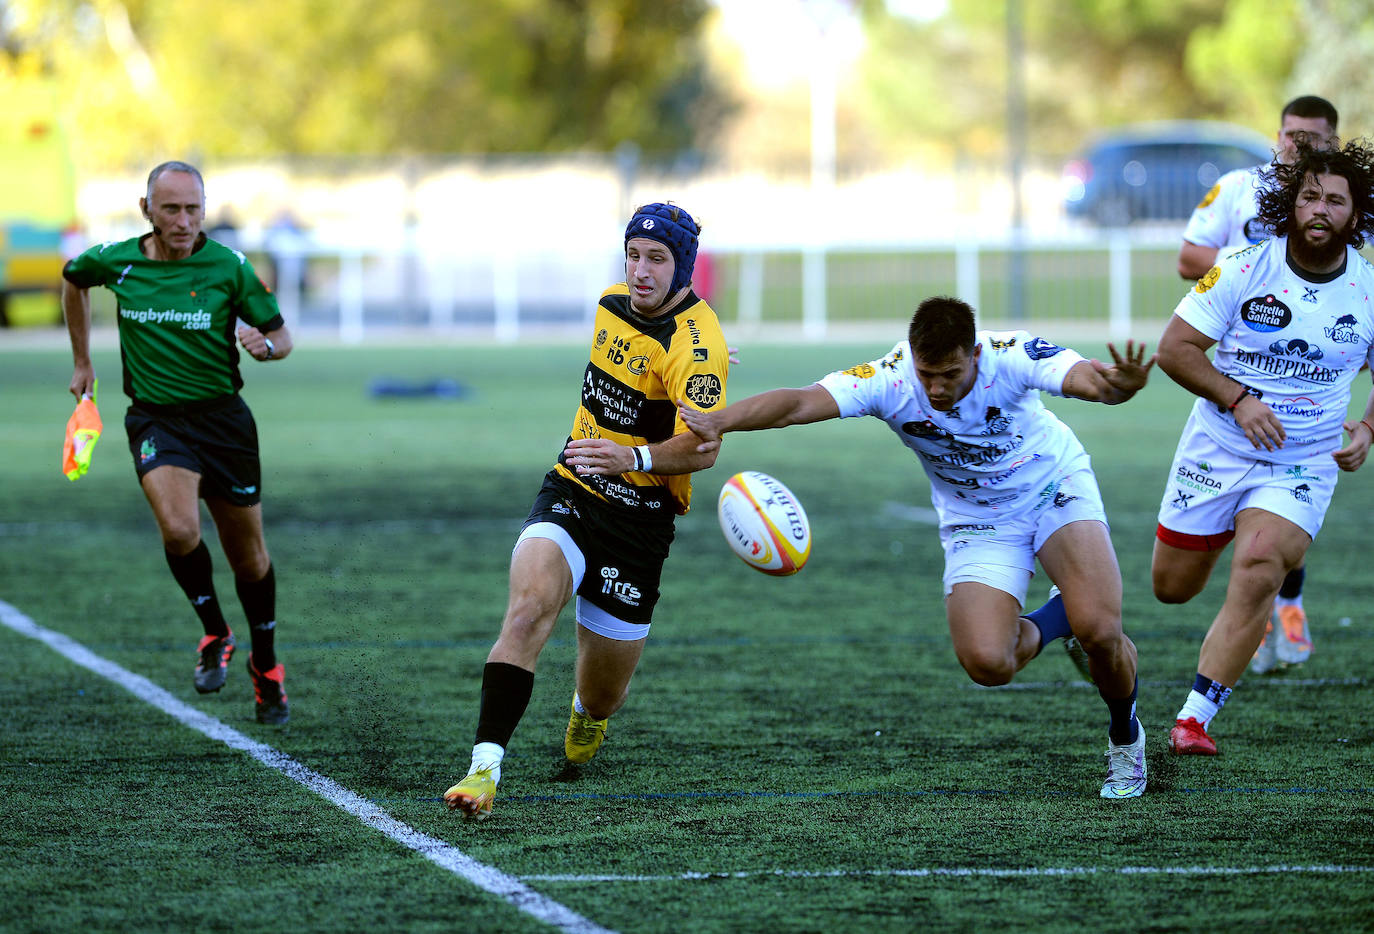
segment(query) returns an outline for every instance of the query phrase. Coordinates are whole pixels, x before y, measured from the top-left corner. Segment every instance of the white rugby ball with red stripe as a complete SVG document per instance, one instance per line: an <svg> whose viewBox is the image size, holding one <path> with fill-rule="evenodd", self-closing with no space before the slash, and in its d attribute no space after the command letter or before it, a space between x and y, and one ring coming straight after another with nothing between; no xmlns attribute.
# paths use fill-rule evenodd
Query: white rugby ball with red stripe
<svg viewBox="0 0 1374 934"><path fill-rule="evenodd" d="M783 484L771 476L757 471L745 471L732 476L721 489L718 505L718 518L725 537L731 548L746 564L769 575L784 576L794 574L804 566L809 557L811 546L811 531L805 511L796 496Z"/></svg>

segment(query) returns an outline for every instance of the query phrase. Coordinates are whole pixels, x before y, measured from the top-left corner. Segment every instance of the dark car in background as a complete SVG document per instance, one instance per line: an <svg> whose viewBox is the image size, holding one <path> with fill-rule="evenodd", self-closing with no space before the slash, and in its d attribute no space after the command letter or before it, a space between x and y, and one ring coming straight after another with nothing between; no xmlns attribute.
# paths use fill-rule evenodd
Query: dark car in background
<svg viewBox="0 0 1374 934"><path fill-rule="evenodd" d="M1091 142L1063 171L1065 210L1069 217L1087 220L1101 226L1123 226L1138 221L1185 220L1221 175L1232 170L1269 162L1273 155L1273 142L1260 134L1240 126L1210 121L1176 121L1135 124L1119 127Z"/></svg>

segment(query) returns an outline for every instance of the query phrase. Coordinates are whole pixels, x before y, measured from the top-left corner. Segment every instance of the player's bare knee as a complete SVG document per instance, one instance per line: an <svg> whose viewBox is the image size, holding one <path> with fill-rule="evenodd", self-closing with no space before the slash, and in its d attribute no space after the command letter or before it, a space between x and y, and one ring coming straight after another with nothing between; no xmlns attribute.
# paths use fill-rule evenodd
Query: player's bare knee
<svg viewBox="0 0 1374 934"><path fill-rule="evenodd" d="M960 664L974 682L983 686L999 686L1011 683L1016 670L1015 659L1006 653L973 652L959 655Z"/></svg>
<svg viewBox="0 0 1374 934"><path fill-rule="evenodd" d="M1154 595L1159 602L1167 604L1182 604L1188 602L1201 591L1202 586L1194 586L1192 581L1180 579L1173 575L1155 574L1152 579L1152 583Z"/></svg>
<svg viewBox="0 0 1374 934"><path fill-rule="evenodd" d="M197 548L201 540L200 530L198 524L193 522L163 522L160 528L161 536L165 550L178 556L188 554Z"/></svg>
<svg viewBox="0 0 1374 934"><path fill-rule="evenodd" d="M537 652L547 639L561 606L535 599L526 598L513 601L508 609L502 624L499 642L513 648L532 649Z"/></svg>
<svg viewBox="0 0 1374 934"><path fill-rule="evenodd" d="M1114 657L1122 651L1126 641L1119 618L1086 627L1074 627L1074 634L1087 655L1098 658L1107 658Z"/></svg>

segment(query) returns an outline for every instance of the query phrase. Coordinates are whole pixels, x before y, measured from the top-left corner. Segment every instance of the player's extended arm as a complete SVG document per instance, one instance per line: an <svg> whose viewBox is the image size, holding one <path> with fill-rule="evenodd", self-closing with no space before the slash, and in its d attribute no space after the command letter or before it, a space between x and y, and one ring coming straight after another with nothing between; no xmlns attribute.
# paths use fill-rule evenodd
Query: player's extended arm
<svg viewBox="0 0 1374 934"><path fill-rule="evenodd" d="M69 389L79 402L83 395L93 393L95 374L89 353L90 343L91 316L89 290L80 288L64 279L62 283L61 298L64 315L72 349L74 364L74 371Z"/></svg>
<svg viewBox="0 0 1374 934"><path fill-rule="evenodd" d="M784 388L767 391L730 404L718 412L710 412L688 407L682 400L678 400L679 413L686 424L701 441L697 451L716 451L719 447L722 434L732 431L761 430L815 422L840 417L839 407L833 396L819 383L801 388Z"/></svg>
<svg viewBox="0 0 1374 934"><path fill-rule="evenodd" d="M1177 269L1180 276L1185 279L1197 280L1202 278L1216 262L1219 249L1198 244L1183 240L1177 262Z"/></svg>
<svg viewBox="0 0 1374 934"><path fill-rule="evenodd" d="M1110 367L1096 359L1078 361L1066 375L1061 390L1065 396L1112 405L1127 401L1146 385L1148 374L1157 359L1157 354L1145 360L1145 344L1135 345L1134 340L1128 340L1124 356L1109 342L1107 346L1114 362Z"/></svg>
<svg viewBox="0 0 1374 934"><path fill-rule="evenodd" d="M1167 325L1158 345L1158 357L1161 368L1181 387L1230 411L1255 448L1272 451L1282 447L1286 436L1283 425L1267 404L1247 392L1245 385L1217 370L1206 353L1216 342L1174 314Z"/></svg>

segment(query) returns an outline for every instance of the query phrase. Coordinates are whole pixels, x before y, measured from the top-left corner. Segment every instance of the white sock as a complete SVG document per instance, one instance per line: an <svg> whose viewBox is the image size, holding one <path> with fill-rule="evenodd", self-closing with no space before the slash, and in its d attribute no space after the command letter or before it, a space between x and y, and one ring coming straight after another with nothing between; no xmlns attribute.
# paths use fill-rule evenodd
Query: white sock
<svg viewBox="0 0 1374 934"><path fill-rule="evenodd" d="M583 706L579 695L575 692L573 702L573 709L578 713L585 716L587 712Z"/></svg>
<svg viewBox="0 0 1374 934"><path fill-rule="evenodd" d="M491 770L494 782L499 785L500 781L500 768L505 752L505 748L492 742L477 743L473 748L471 764L468 774L470 775L480 770Z"/></svg>
<svg viewBox="0 0 1374 934"><path fill-rule="evenodd" d="M1190 717L1198 721L1205 728L1220 709L1220 705L1210 700L1196 690L1190 690L1184 705L1179 712L1176 719L1183 720Z"/></svg>
<svg viewBox="0 0 1374 934"><path fill-rule="evenodd" d="M1278 595L1275 599L1275 607L1292 606L1302 607L1302 597L1300 593L1299 595L1293 598L1286 598Z"/></svg>

